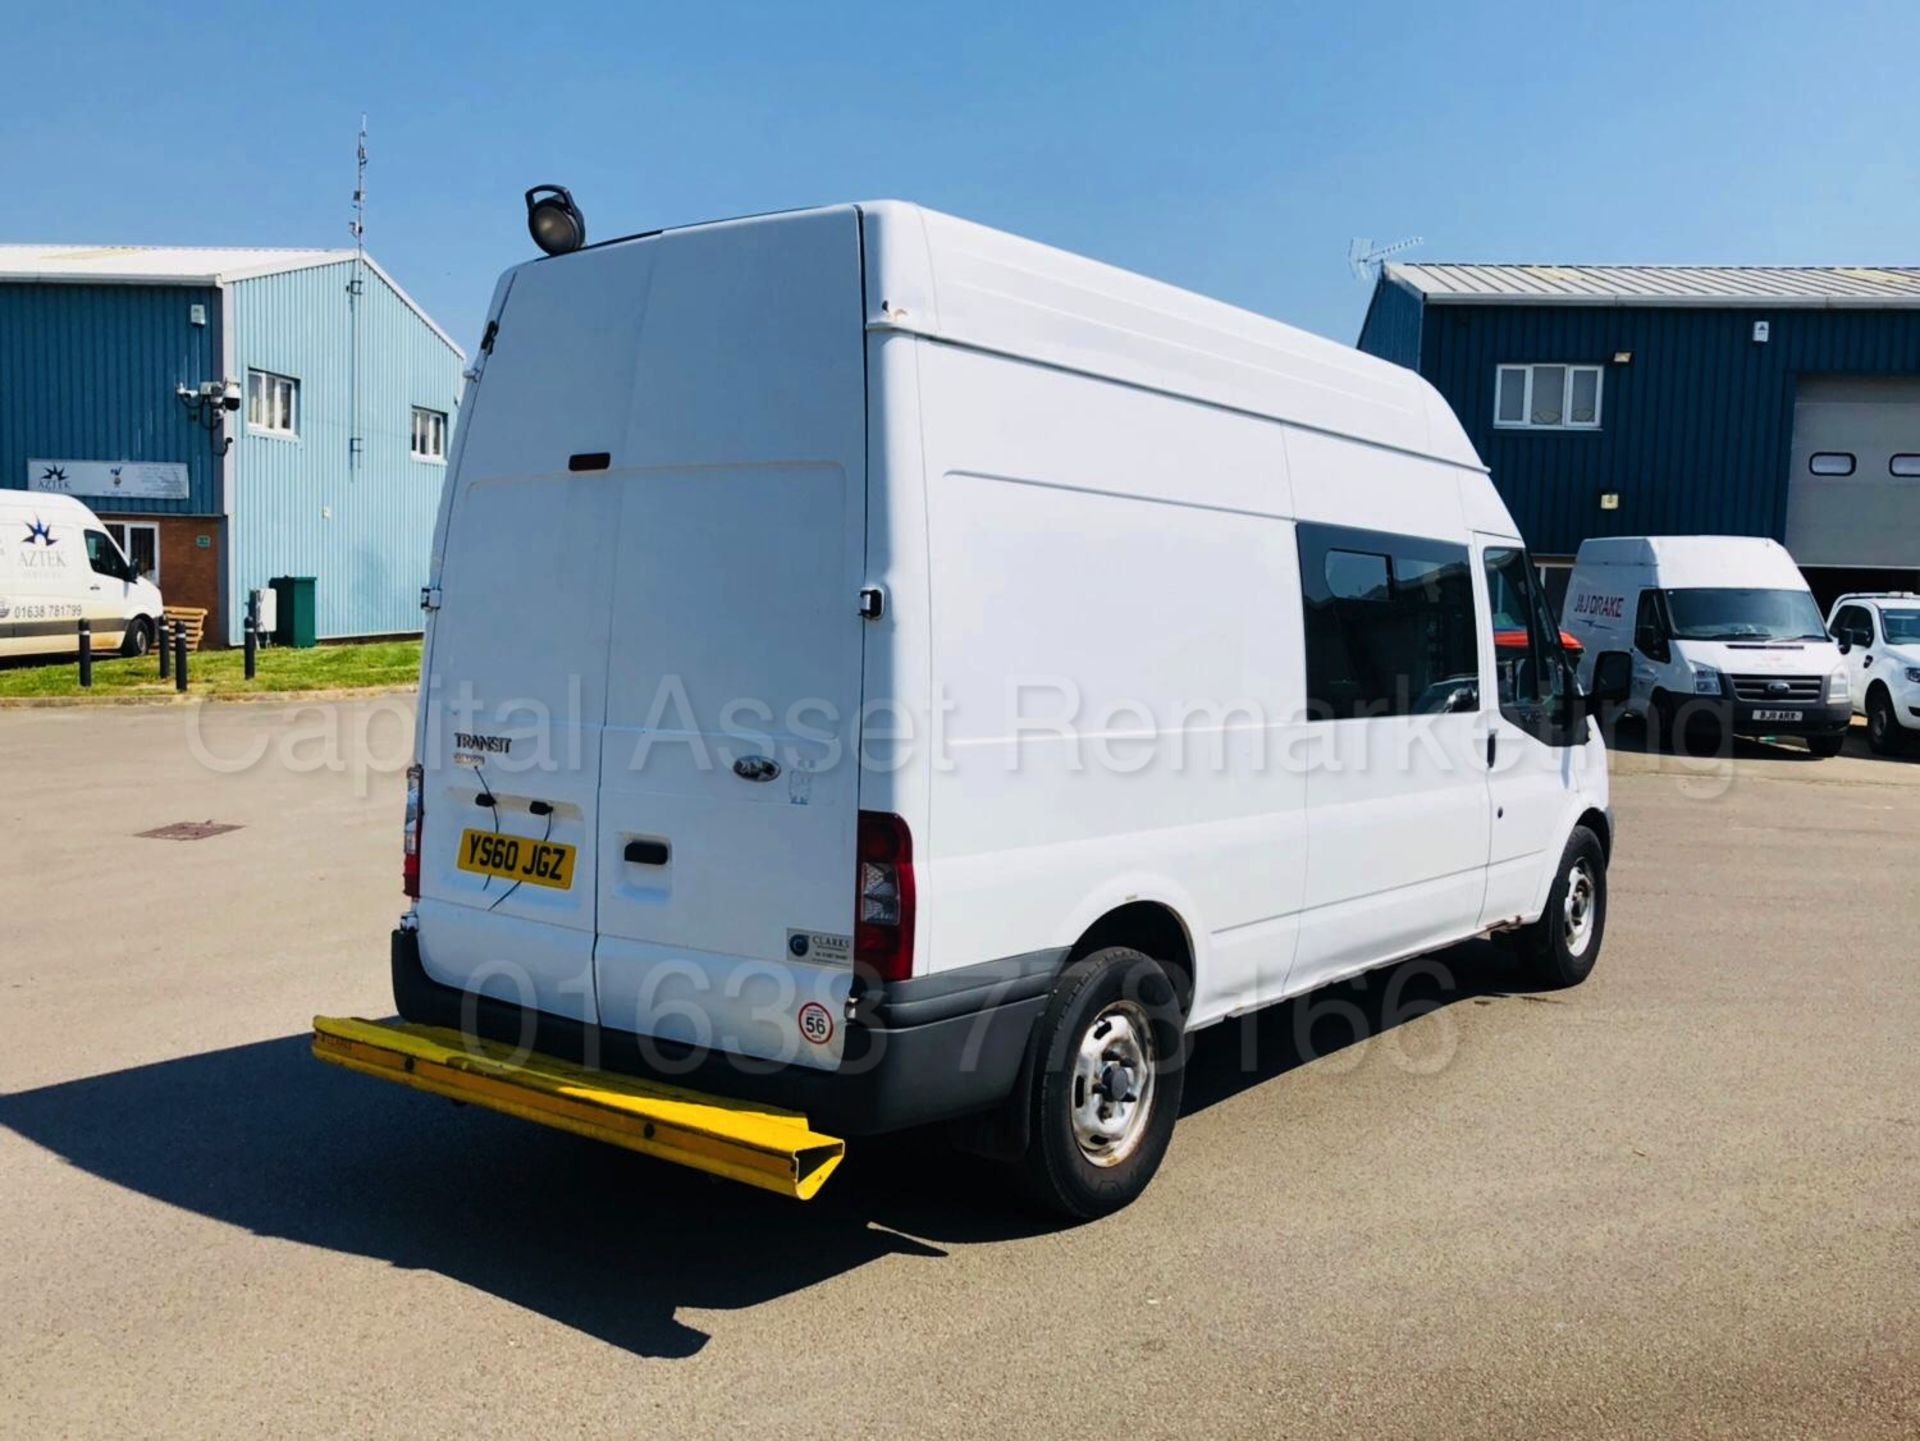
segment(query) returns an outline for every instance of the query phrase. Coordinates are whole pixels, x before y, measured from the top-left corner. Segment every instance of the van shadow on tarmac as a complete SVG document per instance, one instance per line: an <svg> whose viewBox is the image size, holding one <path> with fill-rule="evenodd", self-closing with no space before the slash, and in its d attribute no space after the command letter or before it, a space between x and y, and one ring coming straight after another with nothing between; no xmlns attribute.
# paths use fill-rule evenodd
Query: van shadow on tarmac
<svg viewBox="0 0 1920 1441"><path fill-rule="evenodd" d="M256 1233L437 1272L639 1355L674 1358L698 1353L708 1335L676 1319L680 1308L741 1309L797 1291L892 1253L939 1260L946 1246L1036 1236L1059 1222L1021 1208L994 1167L964 1158L948 1163L933 1136L860 1140L819 1198L802 1205L474 1108L461 1108L315 1063L303 1034L0 1096L0 1124L98 1177L166 1203ZM1337 985L1200 1034L1190 1066L1185 1112L1201 1110L1422 1013L1512 989L1512 967L1493 946L1480 942Z"/></svg>

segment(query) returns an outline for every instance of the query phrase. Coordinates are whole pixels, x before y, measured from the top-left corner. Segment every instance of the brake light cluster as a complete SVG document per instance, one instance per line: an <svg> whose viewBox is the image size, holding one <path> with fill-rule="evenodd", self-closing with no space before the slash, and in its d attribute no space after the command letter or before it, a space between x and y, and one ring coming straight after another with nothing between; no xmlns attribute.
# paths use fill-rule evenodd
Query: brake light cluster
<svg viewBox="0 0 1920 1441"><path fill-rule="evenodd" d="M417 900L420 896L420 844L424 807L424 767L416 763L408 768L403 844L403 891L408 898Z"/></svg>
<svg viewBox="0 0 1920 1441"><path fill-rule="evenodd" d="M902 980L911 977L915 912L915 892L910 831L904 819L894 814L861 811L858 818L858 884L855 939L855 961L871 969L881 980Z"/></svg>

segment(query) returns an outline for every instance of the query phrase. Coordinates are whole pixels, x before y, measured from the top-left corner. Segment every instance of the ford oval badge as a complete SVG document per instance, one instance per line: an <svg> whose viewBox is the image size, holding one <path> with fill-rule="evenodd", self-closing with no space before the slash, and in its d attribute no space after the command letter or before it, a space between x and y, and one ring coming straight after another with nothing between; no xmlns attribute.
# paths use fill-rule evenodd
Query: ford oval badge
<svg viewBox="0 0 1920 1441"><path fill-rule="evenodd" d="M733 764L732 769L737 776L744 780L755 782L766 782L774 780L781 772L781 766L773 759L763 756L754 755L738 758Z"/></svg>

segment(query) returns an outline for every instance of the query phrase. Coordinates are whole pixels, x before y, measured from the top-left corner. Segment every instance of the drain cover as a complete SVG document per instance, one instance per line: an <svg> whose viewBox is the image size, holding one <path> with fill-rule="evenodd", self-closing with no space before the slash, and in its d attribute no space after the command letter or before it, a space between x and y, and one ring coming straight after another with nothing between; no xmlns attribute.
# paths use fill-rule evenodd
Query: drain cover
<svg viewBox="0 0 1920 1441"><path fill-rule="evenodd" d="M197 840L237 830L239 825L209 821L198 822L178 822L136 834L138 838L144 838L185 841Z"/></svg>

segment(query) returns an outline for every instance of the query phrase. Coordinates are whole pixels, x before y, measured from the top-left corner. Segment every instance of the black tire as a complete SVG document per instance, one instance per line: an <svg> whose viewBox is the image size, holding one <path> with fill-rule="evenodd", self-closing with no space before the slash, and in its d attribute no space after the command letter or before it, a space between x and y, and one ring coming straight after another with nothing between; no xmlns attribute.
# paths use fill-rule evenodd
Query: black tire
<svg viewBox="0 0 1920 1441"><path fill-rule="evenodd" d="M1884 685L1877 683L1869 690L1866 707L1869 746L1875 754L1886 756L1898 755L1905 749L1904 739L1889 691Z"/></svg>
<svg viewBox="0 0 1920 1441"><path fill-rule="evenodd" d="M120 651L121 656L137 658L149 654L154 644L154 624L150 617L140 616L131 621L125 631Z"/></svg>
<svg viewBox="0 0 1920 1441"><path fill-rule="evenodd" d="M1807 737L1808 749L1813 757L1823 759L1837 757L1844 748L1846 733L1823 736L1819 735Z"/></svg>
<svg viewBox="0 0 1920 1441"><path fill-rule="evenodd" d="M1515 934L1510 948L1518 958L1528 980L1542 989L1563 989L1578 985L1588 978L1600 953L1606 924L1606 854L1598 837L1585 826L1575 826L1562 853L1545 910L1539 920ZM1575 926L1575 909L1568 902L1575 889L1577 869L1585 874L1584 900L1577 906L1585 925Z"/></svg>
<svg viewBox="0 0 1920 1441"><path fill-rule="evenodd" d="M1029 1138L1019 1165L1027 1192L1037 1204L1081 1221L1122 1210L1143 1192L1164 1159L1178 1115L1184 1079L1185 1031L1174 987L1159 963L1136 949L1112 946L1077 960L1063 971L1036 1026L1032 1078L1027 1097ZM1105 1111L1119 1135L1105 1147L1083 1140L1087 1125L1076 1123L1076 1101L1082 1118ZM1097 1049L1109 1060L1100 1083L1089 1087L1083 1053ZM1124 1083L1145 1115L1126 1112L1124 1097L1108 1097L1100 1085ZM1129 1053L1144 1062L1146 1085L1123 1063ZM1096 1025L1104 1025L1110 1043L1102 1049L1092 1038Z"/></svg>

